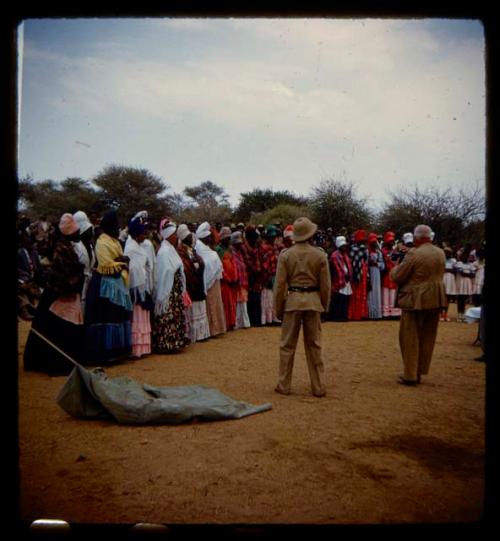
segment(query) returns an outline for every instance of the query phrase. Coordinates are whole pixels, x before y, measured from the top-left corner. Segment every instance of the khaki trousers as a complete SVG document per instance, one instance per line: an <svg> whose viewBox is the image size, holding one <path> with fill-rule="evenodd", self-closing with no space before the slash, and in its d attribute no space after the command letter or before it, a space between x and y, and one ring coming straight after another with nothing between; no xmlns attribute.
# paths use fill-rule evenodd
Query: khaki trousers
<svg viewBox="0 0 500 541"><path fill-rule="evenodd" d="M321 325L320 312L316 311L309 310L305 311L294 311L284 312L281 327L280 358L278 388L283 392L288 393L290 392L295 352L301 326L302 324L305 351L311 384L312 394L317 395L325 394L325 390L322 380L324 369L321 354Z"/></svg>
<svg viewBox="0 0 500 541"><path fill-rule="evenodd" d="M415 381L421 375L428 374L437 333L440 309L430 309L428 310L403 310L400 321L399 338L400 346L403 362L405 379Z"/></svg>

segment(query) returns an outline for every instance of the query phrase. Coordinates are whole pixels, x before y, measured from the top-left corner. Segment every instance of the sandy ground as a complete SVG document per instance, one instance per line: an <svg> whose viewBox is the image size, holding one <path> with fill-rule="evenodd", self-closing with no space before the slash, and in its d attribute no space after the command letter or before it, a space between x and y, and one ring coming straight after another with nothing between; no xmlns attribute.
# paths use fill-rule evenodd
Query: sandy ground
<svg viewBox="0 0 500 541"><path fill-rule="evenodd" d="M41 518L59 518L74 524L134 524L140 522L172 525L213 525L453 523L479 520L482 514L484 485L485 365L474 361L481 349L473 344L477 334L477 324L440 323L431 371L419 387L404 387L395 382L401 372L397 321L323 323L323 340L327 397L312 397L302 343L297 350L291 396L275 394L280 327L242 329L192 346L181 354L166 356L153 356L105 368L109 376L125 375L156 386L209 385L234 398L256 404L272 402L272 410L241 419L219 422L196 422L175 426L122 426L109 421L78 420L69 416L56 404L56 396L67 378L23 371L22 354L30 323L19 322L19 427L20 505L21 519L28 522Z"/></svg>

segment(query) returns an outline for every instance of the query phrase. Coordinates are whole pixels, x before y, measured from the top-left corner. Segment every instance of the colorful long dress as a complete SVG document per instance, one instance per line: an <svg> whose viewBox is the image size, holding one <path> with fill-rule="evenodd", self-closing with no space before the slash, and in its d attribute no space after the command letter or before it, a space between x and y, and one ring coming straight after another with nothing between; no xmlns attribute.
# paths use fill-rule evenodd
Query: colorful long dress
<svg viewBox="0 0 500 541"><path fill-rule="evenodd" d="M182 261L176 250L168 240L163 240L157 255L156 270L155 304L152 335L153 350L157 353L173 353L186 346L190 343L186 330L186 321L184 307L185 275Z"/></svg>
<svg viewBox="0 0 500 541"><path fill-rule="evenodd" d="M233 246L232 249L234 261L238 272L238 284L236 298L236 319L235 328L246 328L250 327L250 321L247 310L248 294L248 276L243 252L241 252Z"/></svg>
<svg viewBox="0 0 500 541"><path fill-rule="evenodd" d="M273 323L276 319L273 306L273 288L277 267L277 258L276 253L272 245L266 242L262 242L260 246L262 277L261 306L261 323L264 325Z"/></svg>
<svg viewBox="0 0 500 541"><path fill-rule="evenodd" d="M227 329L220 283L222 277L223 269L222 263L216 252L200 240L196 240L195 249L203 260L205 265L204 274L204 285L206 293L206 306L210 332L210 336L214 336L225 333Z"/></svg>
<svg viewBox="0 0 500 541"><path fill-rule="evenodd" d="M130 258L129 269L129 289L133 306L131 335L132 345L132 356L138 358L151 353L151 311L154 306L150 284L151 284L153 270L150 265L148 255L142 244L138 244L130 235L126 242L124 253Z"/></svg>
<svg viewBox="0 0 500 541"><path fill-rule="evenodd" d="M81 364L85 364L83 315L81 309L80 293L84 280L84 268L79 261L70 240L62 238L55 246L52 264L48 272L46 284L36 309L32 325L24 351L24 369L30 371L41 371L53 375L68 374L74 366L70 361L36 334L33 330L37 331L77 362Z"/></svg>
<svg viewBox="0 0 500 541"><path fill-rule="evenodd" d="M368 317L367 291L368 285L368 256L366 248L363 244L353 244L349 254L352 264L353 270L352 289L352 293L349 306L349 311L348 316L349 320L360 320Z"/></svg>
<svg viewBox="0 0 500 541"><path fill-rule="evenodd" d="M369 274L369 279L370 287L367 295L368 311L368 319L382 319L382 293L381 274L385 267L383 255L380 249L372 249L371 246L368 250Z"/></svg>
<svg viewBox="0 0 500 541"><path fill-rule="evenodd" d="M352 278L352 265L348 253L340 250L335 250L330 257L330 265L332 281L332 295L329 313L329 318L333 321L347 321L350 300L352 293L352 288L351 284Z"/></svg>
<svg viewBox="0 0 500 541"><path fill-rule="evenodd" d="M131 322L133 307L128 287L128 272L124 263L114 261L117 257L123 255L123 249L118 239L110 236L106 233L101 233L97 240L95 250L97 262L97 267L94 271L88 287L85 308L86 344L89 364L97 364L114 361L130 356L132 349L132 335Z"/></svg>
<svg viewBox="0 0 500 541"><path fill-rule="evenodd" d="M234 329L236 322L237 293L238 289L238 271L236 266L231 248L219 244L216 249L216 251L221 260L223 268L223 273L221 281L221 293L225 316L227 330Z"/></svg>
<svg viewBox="0 0 500 541"><path fill-rule="evenodd" d="M244 251L248 277L248 294L247 309L251 325L252 326L261 326L261 304L262 282L262 266L260 252L256 243L253 247L248 241L244 241Z"/></svg>
<svg viewBox="0 0 500 541"><path fill-rule="evenodd" d="M155 313L152 335L153 348L156 353L173 353L189 344L189 339L186 333L186 323L184 310L183 289L181 271L180 269L175 272L172 289L170 295L170 301L165 312L158 314Z"/></svg>
<svg viewBox="0 0 500 541"><path fill-rule="evenodd" d="M183 262L186 279L186 287L191 303L185 309L188 322L188 335L191 343L204 340L210 337L210 332L206 304L206 294L204 288L203 278L205 266L203 259L198 255L194 249L182 243L178 246L177 250Z"/></svg>

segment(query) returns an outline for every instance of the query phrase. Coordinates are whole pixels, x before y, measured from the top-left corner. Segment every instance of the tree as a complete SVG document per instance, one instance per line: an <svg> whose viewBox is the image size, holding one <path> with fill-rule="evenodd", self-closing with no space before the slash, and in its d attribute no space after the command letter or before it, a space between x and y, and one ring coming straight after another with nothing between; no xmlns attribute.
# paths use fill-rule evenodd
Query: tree
<svg viewBox="0 0 500 541"><path fill-rule="evenodd" d="M172 209L172 197L163 193L169 188L161 179L147 170L119 165L109 165L91 180L101 189L101 198L109 206L118 206L121 218L124 224L140 210L147 210L151 218L157 221L162 217L168 215Z"/></svg>
<svg viewBox="0 0 500 541"><path fill-rule="evenodd" d="M260 223L265 225L270 224L276 224L280 223L283 227L294 222L298 218L304 216L310 218L312 214L306 205L279 204L275 207L262 213L252 213L248 222L256 225Z"/></svg>
<svg viewBox="0 0 500 541"><path fill-rule="evenodd" d="M258 188L248 192L240 193L240 201L235 211L234 216L235 221L241 221L245 222L250 220L252 213L255 214L263 213L276 207L281 204L286 204L294 206L304 206L307 202L306 198L298 196L286 190L282 191L275 191L269 188L265 189Z"/></svg>
<svg viewBox="0 0 500 541"><path fill-rule="evenodd" d="M219 222L226 222L230 219L232 212L231 206L228 201L229 195L220 187L211 181L207 180L196 186L188 187L184 188L184 194L193 200L187 205L182 214L187 222L198 222L209 221L210 223Z"/></svg>
<svg viewBox="0 0 500 541"><path fill-rule="evenodd" d="M484 230L479 224L484 223L484 194L478 184L467 190L461 189L455 192L450 188L440 189L436 187L421 189L416 185L410 188L402 188L391 194L391 200L387 203L378 216L378 224L381 231L394 230L399 236L406 232L412 232L417 224L428 224L436 234L437 239L445 240L455 244L464 242L466 237L468 241L478 242L482 239L476 238Z"/></svg>
<svg viewBox="0 0 500 541"><path fill-rule="evenodd" d="M58 183L52 180L36 181L30 177L19 180L18 187L19 201L25 212L34 219L44 215L49 221L57 222L64 212L75 213L78 209L93 212L100 212L100 194L90 184L87 180L73 177Z"/></svg>
<svg viewBox="0 0 500 541"><path fill-rule="evenodd" d="M312 215L312 219L323 229L330 227L337 231L344 227L350 232L362 228L368 228L373 221L374 217L373 213L367 206L366 200L357 196L353 184L332 179L325 179L318 186L313 188L309 200L308 206Z"/></svg>

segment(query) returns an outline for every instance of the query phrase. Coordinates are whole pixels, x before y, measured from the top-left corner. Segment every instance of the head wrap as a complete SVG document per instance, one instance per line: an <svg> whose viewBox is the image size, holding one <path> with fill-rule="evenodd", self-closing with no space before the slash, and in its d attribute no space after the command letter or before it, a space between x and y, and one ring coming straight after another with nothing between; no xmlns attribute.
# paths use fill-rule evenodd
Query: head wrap
<svg viewBox="0 0 500 541"><path fill-rule="evenodd" d="M93 227L85 212L81 211L77 211L77 212L73 214L73 217L76 221L79 227L80 233L82 234L89 229Z"/></svg>
<svg viewBox="0 0 500 541"><path fill-rule="evenodd" d="M231 234L231 243L233 244L242 243L243 241L242 235L241 231L236 231Z"/></svg>
<svg viewBox="0 0 500 541"><path fill-rule="evenodd" d="M370 244L376 241L378 241L378 237L377 234L372 232L368 235L368 239L367 240L368 244Z"/></svg>
<svg viewBox="0 0 500 541"><path fill-rule="evenodd" d="M283 237L292 237L293 235L293 225L289 224L291 225L287 225L284 230Z"/></svg>
<svg viewBox="0 0 500 541"><path fill-rule="evenodd" d="M131 220L128 226L128 230L129 234L133 237L136 237L142 234L145 230L145 226L140 217L139 218L135 218Z"/></svg>
<svg viewBox="0 0 500 541"><path fill-rule="evenodd" d="M182 241L191 233L191 232L186 224L180 224L177 229L177 236L181 242Z"/></svg>
<svg viewBox="0 0 500 541"><path fill-rule="evenodd" d="M386 244L395 240L395 233L391 231L388 231L384 234L384 238L383 239Z"/></svg>
<svg viewBox="0 0 500 541"><path fill-rule="evenodd" d="M220 240L226 239L227 238L231 236L232 232L230 228L225 226L220 230Z"/></svg>
<svg viewBox="0 0 500 541"><path fill-rule="evenodd" d="M196 236L198 239L202 239L208 237L211 233L210 226L209 222L203 222L203 223L199 225L196 231Z"/></svg>
<svg viewBox="0 0 500 541"><path fill-rule="evenodd" d="M62 214L59 224L59 229L62 234L66 236L70 236L79 231L79 226L72 214L68 213Z"/></svg>
<svg viewBox="0 0 500 541"><path fill-rule="evenodd" d="M142 210L142 211L137 212L135 216L133 217L131 221L133 220L140 219L142 223L144 223L146 222L148 217L148 213L146 210Z"/></svg>
<svg viewBox="0 0 500 541"><path fill-rule="evenodd" d="M267 235L268 236L272 237L277 236L278 231L276 227L273 225L268 225L265 231Z"/></svg>
<svg viewBox="0 0 500 541"><path fill-rule="evenodd" d="M403 234L403 240L404 244L413 243L413 234L410 232Z"/></svg>
<svg viewBox="0 0 500 541"><path fill-rule="evenodd" d="M160 221L160 234L162 238L166 240L167 239L173 234L176 232L177 228L176 224L172 222L167 218L164 219Z"/></svg>
<svg viewBox="0 0 500 541"><path fill-rule="evenodd" d="M354 242L362 242L366 240L366 231L364 230L356 230L354 234Z"/></svg>
<svg viewBox="0 0 500 541"><path fill-rule="evenodd" d="M347 244L345 236L337 236L335 240L335 244L337 248L339 248Z"/></svg>

